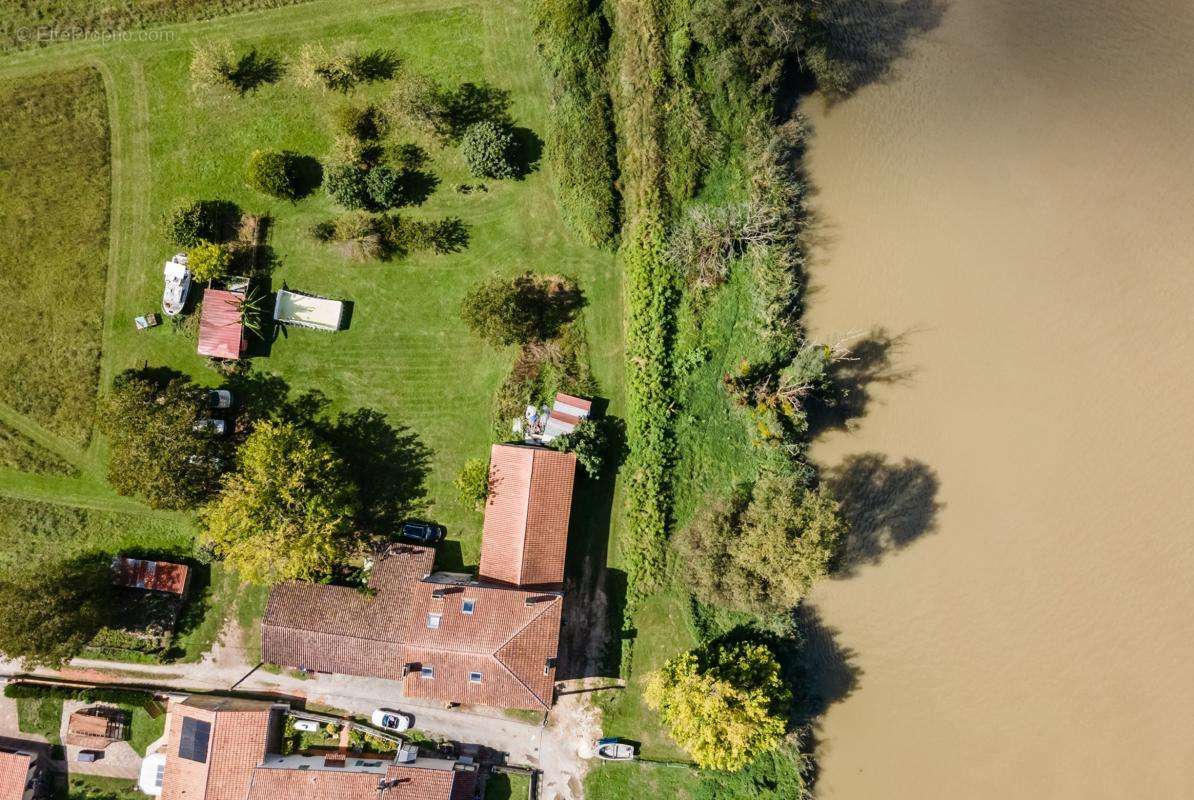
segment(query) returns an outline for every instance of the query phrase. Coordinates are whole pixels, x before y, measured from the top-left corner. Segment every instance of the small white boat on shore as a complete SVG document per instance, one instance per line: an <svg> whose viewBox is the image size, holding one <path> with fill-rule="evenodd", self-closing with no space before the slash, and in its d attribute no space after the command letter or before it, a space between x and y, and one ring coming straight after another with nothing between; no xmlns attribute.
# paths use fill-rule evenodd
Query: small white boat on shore
<svg viewBox="0 0 1194 800"><path fill-rule="evenodd" d="M595 753L599 759L614 761L627 761L635 758L635 749L633 745L621 742L616 738L604 738L596 741L594 747Z"/></svg>
<svg viewBox="0 0 1194 800"><path fill-rule="evenodd" d="M163 271L165 283L162 302L163 312L168 316L175 316L183 311L191 284L191 274L187 268L187 257L184 252L176 255L166 263Z"/></svg>

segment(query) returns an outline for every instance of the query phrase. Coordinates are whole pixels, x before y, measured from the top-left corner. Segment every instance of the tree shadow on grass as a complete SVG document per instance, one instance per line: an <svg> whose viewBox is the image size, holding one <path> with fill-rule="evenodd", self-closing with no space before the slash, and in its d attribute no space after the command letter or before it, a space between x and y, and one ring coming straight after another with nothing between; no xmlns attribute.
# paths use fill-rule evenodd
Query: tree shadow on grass
<svg viewBox="0 0 1194 800"><path fill-rule="evenodd" d="M937 530L936 517L942 506L937 499L940 484L936 472L923 463L909 459L889 464L887 456L877 453L863 453L850 456L826 474L826 480L841 503L843 514L850 528L835 564L835 574L844 577L852 576L859 566L878 563L885 554L902 549L923 536Z"/></svg>
<svg viewBox="0 0 1194 800"><path fill-rule="evenodd" d="M277 82L283 74L283 64L280 59L272 55L261 54L257 49L253 48L239 58L233 67L228 79L241 95L254 91L261 86Z"/></svg>
<svg viewBox="0 0 1194 800"><path fill-rule="evenodd" d="M321 164L318 160L311 156L295 154L293 158L294 198L296 200L304 198L312 194L323 183L323 169Z"/></svg>
<svg viewBox="0 0 1194 800"><path fill-rule="evenodd" d="M468 127L481 121L490 121L504 125L511 125L509 110L511 103L511 93L507 90L498 88L486 82L477 83L464 82L448 95L447 114L451 139L459 139Z"/></svg>
<svg viewBox="0 0 1194 800"><path fill-rule="evenodd" d="M513 127L510 131L514 141L512 156L514 162L516 179L523 179L528 175L538 169L543 150L544 142L535 132L528 128L522 127Z"/></svg>
<svg viewBox="0 0 1194 800"><path fill-rule="evenodd" d="M400 60L393 50L378 48L373 50L358 53L352 57L352 72L355 78L362 82L375 82L389 80L394 77L400 65Z"/></svg>
<svg viewBox="0 0 1194 800"><path fill-rule="evenodd" d="M426 489L425 483L432 453L408 427L391 423L383 413L370 408L359 408L354 411L342 413L324 429L324 436L345 462L360 494L361 510L358 521L362 528L382 537L392 537L406 518L425 509Z"/></svg>

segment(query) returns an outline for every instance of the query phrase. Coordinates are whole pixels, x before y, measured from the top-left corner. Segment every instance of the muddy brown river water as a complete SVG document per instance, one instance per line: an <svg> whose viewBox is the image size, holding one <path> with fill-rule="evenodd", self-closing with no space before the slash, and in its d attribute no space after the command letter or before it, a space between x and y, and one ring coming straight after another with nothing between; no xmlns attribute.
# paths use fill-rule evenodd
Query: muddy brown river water
<svg viewBox="0 0 1194 800"><path fill-rule="evenodd" d="M852 96L828 109L815 96L803 104L813 128L809 165L818 222L809 318L817 334L865 330L851 420L821 435L813 452L850 502L858 527L847 574L817 587L810 603L821 629L816 646L827 707L819 728L822 798L1194 798L1194 1L960 0L884 6L871 1L854 34L891 64Z"/></svg>

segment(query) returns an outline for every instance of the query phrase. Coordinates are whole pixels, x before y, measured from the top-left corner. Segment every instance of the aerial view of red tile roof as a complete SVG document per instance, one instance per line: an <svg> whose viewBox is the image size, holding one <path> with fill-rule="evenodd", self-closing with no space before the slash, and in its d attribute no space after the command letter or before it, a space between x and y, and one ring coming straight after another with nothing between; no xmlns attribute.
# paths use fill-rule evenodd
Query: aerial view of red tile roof
<svg viewBox="0 0 1194 800"><path fill-rule="evenodd" d="M112 566L114 583L119 586L172 593L182 596L185 592L189 576L189 568L185 565L159 561L137 559L120 556L113 559Z"/></svg>
<svg viewBox="0 0 1194 800"><path fill-rule="evenodd" d="M366 772L346 772L339 768L324 770L302 770L264 767L255 769L247 800L380 800L472 800L477 775L474 770L420 768L390 763L384 773ZM384 780L384 792L378 790Z"/></svg>
<svg viewBox="0 0 1194 800"><path fill-rule="evenodd" d="M352 588L296 582L283 583L271 592L263 623L263 657L266 662L326 672L404 680L406 694L455 702L511 708L545 709L551 705L562 605L562 594L480 583L461 575L428 574L434 559L433 549L405 544L378 561L371 574L372 596Z"/></svg>
<svg viewBox="0 0 1194 800"><path fill-rule="evenodd" d="M268 752L283 708L261 701L193 696L171 708L161 800L379 800L472 800L476 777L475 768L442 759L415 759L412 763L397 764L375 759L347 758L335 767L327 767L324 757L288 756ZM384 793L379 792L381 780L386 781Z"/></svg>
<svg viewBox="0 0 1194 800"><path fill-rule="evenodd" d="M243 294L224 290L208 289L204 291L198 340L198 354L223 359L239 359L246 347L241 312L241 303L244 298Z"/></svg>
<svg viewBox="0 0 1194 800"><path fill-rule="evenodd" d="M244 800L254 768L261 763L265 755L271 722L275 709L270 703L211 697L192 697L171 707L165 770L163 776L161 800Z"/></svg>
<svg viewBox="0 0 1194 800"><path fill-rule="evenodd" d="M22 752L14 752L4 748L0 748L0 800L22 800L29 778L29 772L32 761L32 755Z"/></svg>
<svg viewBox="0 0 1194 800"><path fill-rule="evenodd" d="M557 586L563 583L565 556L576 462L573 454L533 446L498 444L491 449L488 498L486 504L479 575L482 580L496 581L519 586Z"/></svg>

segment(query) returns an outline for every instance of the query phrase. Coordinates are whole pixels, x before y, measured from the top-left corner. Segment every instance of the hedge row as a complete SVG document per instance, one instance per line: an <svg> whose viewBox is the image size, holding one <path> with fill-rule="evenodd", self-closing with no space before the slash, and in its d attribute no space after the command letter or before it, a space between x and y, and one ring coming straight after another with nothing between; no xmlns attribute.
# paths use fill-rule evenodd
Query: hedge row
<svg viewBox="0 0 1194 800"><path fill-rule="evenodd" d="M616 187L617 173L613 113L605 78L610 31L595 2L588 0L537 0L533 8L535 36L551 90L551 111L546 129L547 155L555 180L565 222L586 244L603 245L613 242L619 226L619 200Z"/></svg>
<svg viewBox="0 0 1194 800"><path fill-rule="evenodd" d="M66 686L25 683L9 683L4 686L4 696L12 699L49 698L68 700L77 700L87 703L101 702L139 706L145 705L154 700L153 694L146 691L126 689L71 687Z"/></svg>
<svg viewBox="0 0 1194 800"><path fill-rule="evenodd" d="M634 225L623 248L626 273L628 317L627 352L628 437L630 444L627 505L630 534L625 549L630 605L657 587L664 564L665 545L671 512L671 471L675 446L672 428L673 386L670 356L675 329L675 310L679 295L679 284L672 261L666 257L663 224L649 215Z"/></svg>

